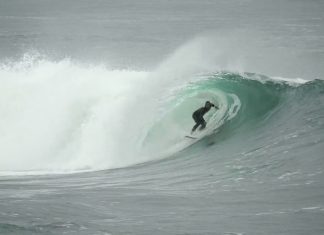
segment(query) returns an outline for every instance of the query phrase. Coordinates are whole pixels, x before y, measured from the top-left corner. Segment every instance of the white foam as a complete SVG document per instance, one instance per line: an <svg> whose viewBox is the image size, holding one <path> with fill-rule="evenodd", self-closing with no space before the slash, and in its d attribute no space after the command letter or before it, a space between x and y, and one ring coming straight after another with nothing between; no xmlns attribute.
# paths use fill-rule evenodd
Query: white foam
<svg viewBox="0 0 324 235"><path fill-rule="evenodd" d="M31 63L29 59L12 65L2 65L0 71L0 172L24 172L28 171L35 172L65 172L79 170L99 169L115 167L132 164L135 160L123 156L126 145L129 150L134 152L135 146L132 146L133 133L127 132L127 124L136 125L136 118L141 119L135 115L130 116L129 105L134 103L134 95L138 94L139 89L149 73L142 71L112 70L100 65L94 66L79 65L67 60L56 62L45 60L40 60Z"/></svg>

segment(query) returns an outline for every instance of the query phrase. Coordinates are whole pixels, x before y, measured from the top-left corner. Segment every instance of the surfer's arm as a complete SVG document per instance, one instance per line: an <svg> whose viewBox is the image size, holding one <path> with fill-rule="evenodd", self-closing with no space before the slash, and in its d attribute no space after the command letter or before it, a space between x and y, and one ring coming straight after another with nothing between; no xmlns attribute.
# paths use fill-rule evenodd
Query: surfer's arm
<svg viewBox="0 0 324 235"><path fill-rule="evenodd" d="M213 108L214 107L215 109L219 109L219 107L213 104L211 104Z"/></svg>

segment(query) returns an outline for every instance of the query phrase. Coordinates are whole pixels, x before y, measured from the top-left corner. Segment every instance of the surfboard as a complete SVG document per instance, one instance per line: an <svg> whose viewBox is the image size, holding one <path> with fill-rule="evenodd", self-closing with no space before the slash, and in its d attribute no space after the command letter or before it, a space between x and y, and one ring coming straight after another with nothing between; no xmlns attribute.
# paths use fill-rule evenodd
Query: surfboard
<svg viewBox="0 0 324 235"><path fill-rule="evenodd" d="M216 129L208 130L208 129L201 131L197 133L195 133L195 136L190 135L186 135L185 138L189 139L196 140L195 143L198 140L211 135L217 133L219 131L216 127Z"/></svg>
<svg viewBox="0 0 324 235"><path fill-rule="evenodd" d="M185 137L187 138L194 139L199 139L197 137L193 137L193 136L186 135Z"/></svg>

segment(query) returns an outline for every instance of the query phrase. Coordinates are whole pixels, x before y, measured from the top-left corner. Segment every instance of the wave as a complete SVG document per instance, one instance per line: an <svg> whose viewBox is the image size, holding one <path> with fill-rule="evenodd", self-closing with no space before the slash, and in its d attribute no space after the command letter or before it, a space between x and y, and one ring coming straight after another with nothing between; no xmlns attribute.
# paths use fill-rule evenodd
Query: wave
<svg viewBox="0 0 324 235"><path fill-rule="evenodd" d="M220 111L210 111L206 117L208 123L207 128L218 129L216 136L221 139L228 139L241 133L252 134L251 130L265 124L273 115L284 112L298 103L298 99L309 99L309 104L323 99L323 81L317 80L308 82L299 79L287 81L252 73L218 72L199 73L191 69L190 73L172 76L169 70L165 73L162 68L152 72L128 70L114 70L102 65L86 65L75 63L68 59L56 62L38 58L37 60L24 59L18 63L0 65L0 133L0 172L4 174L55 173L65 173L81 171L88 171L121 167L171 156L191 145L182 138L188 134L193 124L191 113L209 99L220 107ZM297 108L291 112L299 112Z"/></svg>

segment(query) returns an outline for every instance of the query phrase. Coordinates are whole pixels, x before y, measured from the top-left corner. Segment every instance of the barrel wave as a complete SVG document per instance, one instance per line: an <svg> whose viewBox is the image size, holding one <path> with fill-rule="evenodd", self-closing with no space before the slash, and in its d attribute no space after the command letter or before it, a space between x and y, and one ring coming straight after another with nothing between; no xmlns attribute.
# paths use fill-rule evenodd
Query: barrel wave
<svg viewBox="0 0 324 235"><path fill-rule="evenodd" d="M145 141L155 145L150 150L160 148L166 150L173 149L173 154L188 147L190 148L185 150L186 154L196 148L204 151L214 144L212 158L220 152L224 159L234 155L240 155L248 152L260 154L266 163L268 154L286 154L288 151L282 141L292 142L293 145L305 144L312 141L317 136L318 148L323 140L320 130L323 126L322 121L315 121L310 113L317 113L321 119L323 103L323 80L317 80L301 83L297 80L288 82L281 79L275 79L252 73L241 74L223 72L199 76L192 82L174 92L159 118L150 130ZM219 106L220 110L212 110L206 116L207 124L206 128L215 131L209 133L207 137L190 147L192 142L182 138L189 133L194 123L191 117L193 111L203 105L206 100L210 100ZM314 122L318 124L313 127Z"/></svg>
<svg viewBox="0 0 324 235"><path fill-rule="evenodd" d="M257 149L256 153L266 151L264 158L269 154L278 154L287 151L288 146L282 146L283 141L293 141L294 145L310 143L315 140L320 144L324 138L317 132L322 128L323 92L324 87L322 80L315 80L310 82L286 81L252 73L239 73L224 72L192 74L188 76L182 76L176 85L171 82L158 83L153 79L157 76L156 72L110 70L102 66L80 66L68 60L57 62L38 60L11 65L2 65L1 112L1 173L6 174L65 173L83 171L91 171L123 167L145 162L149 162L167 158L178 158L180 154L201 151L196 158L201 160L204 151L210 151L211 145L214 152L210 157L221 152L224 159L233 155L237 155ZM219 110L213 110L206 114L207 125L206 137L197 143L183 137L189 134L194 123L191 116L194 110L202 106L207 99L219 106ZM150 86L149 92L142 92L141 86Z"/></svg>

